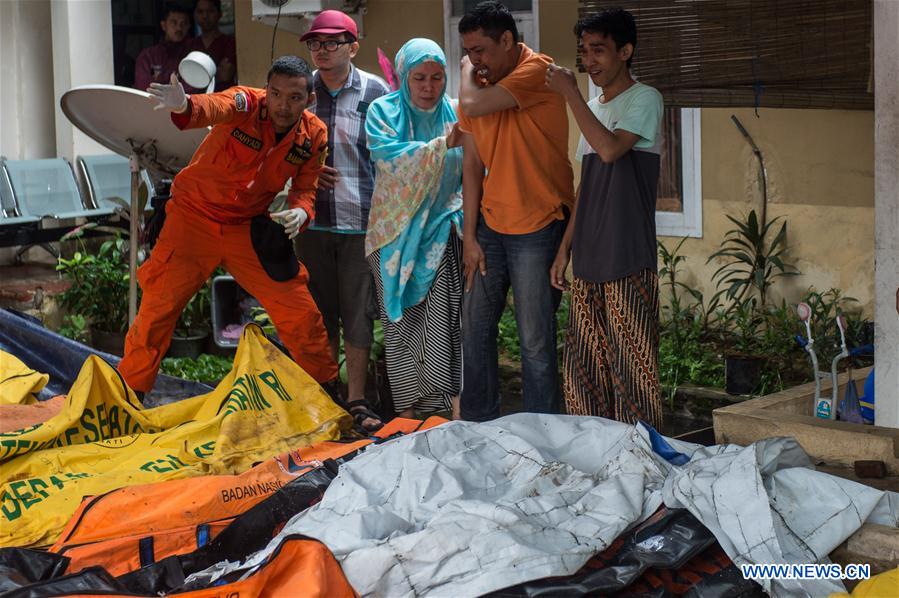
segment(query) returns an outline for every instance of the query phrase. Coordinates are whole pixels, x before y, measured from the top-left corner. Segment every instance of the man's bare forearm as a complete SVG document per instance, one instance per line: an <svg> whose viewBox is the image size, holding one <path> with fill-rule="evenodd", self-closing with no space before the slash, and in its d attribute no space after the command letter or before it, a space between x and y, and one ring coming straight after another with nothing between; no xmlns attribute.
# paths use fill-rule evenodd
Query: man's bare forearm
<svg viewBox="0 0 899 598"><path fill-rule="evenodd" d="M604 163L613 163L627 153L635 144L639 137L627 131L611 131L600 122L593 113L577 88L572 92L566 93L565 98L585 139Z"/></svg>

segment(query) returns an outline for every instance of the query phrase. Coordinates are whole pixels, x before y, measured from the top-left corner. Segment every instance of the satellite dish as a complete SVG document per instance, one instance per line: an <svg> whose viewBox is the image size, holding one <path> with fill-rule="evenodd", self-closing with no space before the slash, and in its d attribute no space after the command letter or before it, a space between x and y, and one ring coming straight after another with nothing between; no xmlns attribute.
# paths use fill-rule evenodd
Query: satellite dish
<svg viewBox="0 0 899 598"><path fill-rule="evenodd" d="M161 176L172 176L189 163L194 153L208 132L207 128L180 130L172 122L168 110L154 110L149 93L125 87L106 85L88 85L73 88L63 95L60 102L62 110L70 121L88 136L114 152L127 157L136 157L141 167Z"/></svg>
<svg viewBox="0 0 899 598"><path fill-rule="evenodd" d="M146 169L158 177L173 176L190 162L194 153L208 132L207 128L180 130L173 124L168 110L154 110L149 93L124 87L105 85L89 85L74 88L65 93L60 100L62 110L70 121L88 136L114 152L129 158L131 169L131 191L129 233L129 325L133 322L137 308L137 260L139 231L138 200L141 168Z"/></svg>

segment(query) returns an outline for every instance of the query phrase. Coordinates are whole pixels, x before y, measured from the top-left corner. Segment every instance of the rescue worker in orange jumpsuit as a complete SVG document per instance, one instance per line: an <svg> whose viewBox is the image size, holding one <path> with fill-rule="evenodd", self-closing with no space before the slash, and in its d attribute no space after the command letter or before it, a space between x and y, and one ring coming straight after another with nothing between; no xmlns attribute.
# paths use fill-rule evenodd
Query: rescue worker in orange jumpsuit
<svg viewBox="0 0 899 598"><path fill-rule="evenodd" d="M307 270L297 260L290 242L311 218L318 179L326 155L327 129L323 122L305 108L314 98L312 73L305 61L294 56L283 56L272 64L265 89L234 87L220 93L187 96L174 73L169 84L152 84L148 90L158 109L170 109L173 121L180 129L213 126L188 165L173 180L164 225L150 257L138 270L138 280L143 292L140 309L126 337L125 352L118 369L129 386L142 395L152 387L182 309L220 264L265 308L294 360L319 383L335 384L338 369L331 355L323 320L307 287ZM292 180L285 210L270 215L283 225L283 229L268 216L268 208L276 194L283 190L288 179Z"/></svg>

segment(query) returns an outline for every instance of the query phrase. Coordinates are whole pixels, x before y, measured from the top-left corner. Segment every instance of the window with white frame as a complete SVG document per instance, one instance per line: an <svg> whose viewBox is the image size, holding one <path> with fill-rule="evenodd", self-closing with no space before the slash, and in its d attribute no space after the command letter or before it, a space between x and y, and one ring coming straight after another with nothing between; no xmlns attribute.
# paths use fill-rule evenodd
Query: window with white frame
<svg viewBox="0 0 899 598"><path fill-rule="evenodd" d="M702 237L701 137L700 120L700 108L665 108L662 126L662 153L656 213L656 227L658 236ZM591 99L599 94L599 89L591 81L589 85Z"/></svg>
<svg viewBox="0 0 899 598"><path fill-rule="evenodd" d="M458 24L464 14L474 8L481 0L443 0L444 16L445 50L447 55L448 73L448 82L447 93L452 97L458 97L459 73L458 66L462 57L462 49L460 37L458 31ZM500 0L512 12L521 41L534 50L539 52L538 0Z"/></svg>

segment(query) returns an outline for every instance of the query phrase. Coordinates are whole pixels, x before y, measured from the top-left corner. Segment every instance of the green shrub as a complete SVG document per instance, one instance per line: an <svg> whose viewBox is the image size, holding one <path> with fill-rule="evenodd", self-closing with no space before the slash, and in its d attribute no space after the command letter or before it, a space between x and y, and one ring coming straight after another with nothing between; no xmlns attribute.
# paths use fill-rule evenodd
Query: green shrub
<svg viewBox="0 0 899 598"><path fill-rule="evenodd" d="M160 372L167 375L188 380L216 384L232 370L232 362L230 358L206 354L202 354L197 359L185 358L166 358L162 360Z"/></svg>
<svg viewBox="0 0 899 598"><path fill-rule="evenodd" d="M211 279L206 282L188 302L182 311L176 324L175 334L182 337L190 336L195 332L202 332L211 330Z"/></svg>
<svg viewBox="0 0 899 598"><path fill-rule="evenodd" d="M88 325L86 318L79 314L69 314L63 317L63 322L59 330L59 334L70 339L83 343L88 343L90 340Z"/></svg>
<svg viewBox="0 0 899 598"><path fill-rule="evenodd" d="M798 273L792 265L784 262L784 255L788 248L786 243L787 223L783 221L778 232L774 234L774 226L780 218L775 218L766 223L761 223L752 209L743 222L729 215L726 217L737 227L728 231L718 250L708 258L707 263L717 258L723 258L726 262L716 270L712 277L716 282L717 287L730 300L739 305L753 295L758 296L758 306L764 310L767 303L768 292L777 279L784 276L791 276Z"/></svg>
<svg viewBox="0 0 899 598"><path fill-rule="evenodd" d="M81 250L75 252L71 259L59 258L56 268L71 285L68 289L59 295L60 302L69 314L83 316L88 324L108 332L125 332L128 324L129 267L127 257L128 242L119 237L102 243L96 254L87 254L82 243Z"/></svg>

